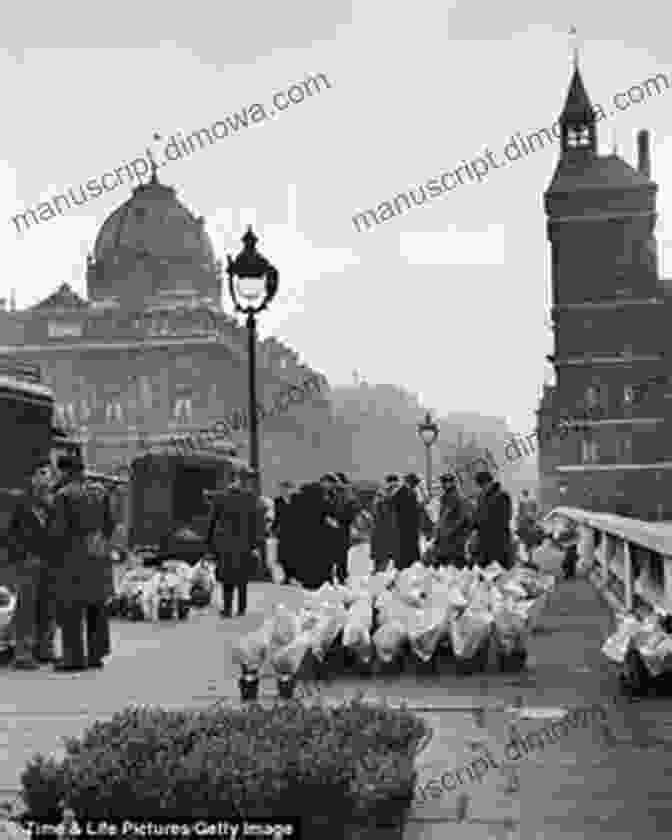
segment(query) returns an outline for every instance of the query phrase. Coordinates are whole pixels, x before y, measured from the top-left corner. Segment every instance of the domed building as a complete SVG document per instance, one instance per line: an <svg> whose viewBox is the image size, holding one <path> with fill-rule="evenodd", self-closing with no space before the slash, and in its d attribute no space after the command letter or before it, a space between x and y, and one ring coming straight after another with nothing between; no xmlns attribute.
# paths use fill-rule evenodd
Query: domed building
<svg viewBox="0 0 672 840"><path fill-rule="evenodd" d="M154 171L150 182L137 187L129 200L112 213L102 226L95 243L94 254L87 267L87 291L90 300L96 302L118 299L130 304L172 299L183 300L218 306L222 295L221 264L215 259L214 250L205 229L205 219L194 215L177 200L175 189L159 182Z"/></svg>
<svg viewBox="0 0 672 840"><path fill-rule="evenodd" d="M76 431L84 445L87 462L98 471L111 472L148 448L166 445L174 437L194 434L238 413L248 413L246 330L222 308L223 270L205 229L204 218L195 216L178 198L175 189L159 182L154 171L150 180L134 189L130 198L104 221L86 265L86 300L64 282L51 295L27 310L1 313L6 344L0 352L40 364L44 381L53 387L57 401L57 422ZM331 415L326 379L301 362L294 351L272 338L259 343L257 351L258 402L271 407L280 395L315 375L323 387L261 421L261 461L264 493L273 493L280 479L309 480L337 464L328 444ZM244 428L226 434L223 444L234 444L242 457L247 457L248 431Z"/></svg>

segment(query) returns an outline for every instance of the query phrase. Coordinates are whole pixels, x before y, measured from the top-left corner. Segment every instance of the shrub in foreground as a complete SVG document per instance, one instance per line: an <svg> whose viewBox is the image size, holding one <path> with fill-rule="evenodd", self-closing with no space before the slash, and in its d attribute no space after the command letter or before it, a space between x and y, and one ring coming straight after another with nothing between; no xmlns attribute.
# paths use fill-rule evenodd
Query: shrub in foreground
<svg viewBox="0 0 672 840"><path fill-rule="evenodd" d="M256 705L240 710L217 705L206 710L169 711L160 708L128 707L107 722L95 722L80 739L66 739L66 757L60 762L37 755L28 764L22 776L23 793L30 818L57 823L62 803L66 802L79 819L167 818L222 819L226 818L333 817L342 826L344 813L361 817L399 813L411 803L415 781L414 760L417 748L429 732L425 723L407 711L353 701L336 708L298 703L267 708Z"/></svg>

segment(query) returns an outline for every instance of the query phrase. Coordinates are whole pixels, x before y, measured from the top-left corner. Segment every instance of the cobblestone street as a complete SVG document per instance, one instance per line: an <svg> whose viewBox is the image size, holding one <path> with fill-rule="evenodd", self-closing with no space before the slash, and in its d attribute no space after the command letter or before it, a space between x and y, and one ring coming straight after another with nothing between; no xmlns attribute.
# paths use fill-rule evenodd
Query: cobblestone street
<svg viewBox="0 0 672 840"><path fill-rule="evenodd" d="M609 614L588 582L561 582L531 644L528 673L521 677L494 674L478 677L406 677L361 681L340 679L324 687L325 696L336 700L361 690L394 703L406 701L429 721L435 735L419 761L421 785L470 762L486 746L497 765L478 782L466 783L438 799L417 800L406 839L517 837L527 840L566 838L664 838L672 832L669 775L672 771L672 715L668 699L629 703L617 697L617 676L598 650L610 626ZM109 716L128 702L169 706L204 705L219 698L237 699L237 674L231 663L231 647L240 634L257 626L278 602L298 606L302 597L299 590L265 583L252 586L248 617L222 621L212 610L194 614L187 623L176 625L114 622L113 655L104 671L75 676L53 674L48 670L22 674L2 670L0 709L0 787L4 793L18 789L18 778L26 759L36 751L57 752L61 736L79 735L92 720ZM545 726L546 720L521 720L511 707L520 703L535 710L569 709L600 704L606 711L609 726L601 727L597 718L587 726L578 726L556 743L535 751L508 767L506 751L510 725L516 722L522 735ZM362 571L369 561L366 546L353 549L350 568ZM546 567L557 571L558 557L549 551L542 559ZM275 685L270 679L266 687L269 698L275 695ZM465 821L454 824L461 806ZM485 707L483 719L473 711Z"/></svg>

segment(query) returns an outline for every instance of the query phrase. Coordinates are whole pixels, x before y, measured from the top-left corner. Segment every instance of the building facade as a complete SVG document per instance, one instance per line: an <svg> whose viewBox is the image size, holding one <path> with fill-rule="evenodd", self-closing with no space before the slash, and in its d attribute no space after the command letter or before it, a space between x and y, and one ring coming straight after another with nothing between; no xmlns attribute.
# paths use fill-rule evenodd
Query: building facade
<svg viewBox="0 0 672 840"><path fill-rule="evenodd" d="M130 463L137 454L174 436L191 435L248 408L248 364L245 329L222 308L222 269L204 227L204 219L195 217L177 198L175 189L159 182L154 172L150 181L135 188L130 198L103 223L86 266L86 300L64 283L46 299L24 311L1 312L4 338L0 352L39 364L44 382L52 387L56 396L56 422L77 432L92 469L107 473ZM310 480L339 462L329 446L331 411L327 379L302 363L295 352L271 338L257 344L258 402L265 406L277 404L288 389L314 376L321 384L261 421L261 463L264 476L264 493L273 492L280 479ZM235 445L241 457L247 457L248 433L245 427L220 435L222 445Z"/></svg>
<svg viewBox="0 0 672 840"><path fill-rule="evenodd" d="M541 501L545 508L566 505L651 520L672 519L672 367L670 328L672 309L665 283L660 279L655 235L657 186L652 179L649 134L641 130L638 135L638 160L635 168L615 154L598 155L597 119L576 65L561 118L560 159L544 198L551 255L552 308L554 355L547 357L553 368L555 384L545 386L538 412L538 425Z"/></svg>

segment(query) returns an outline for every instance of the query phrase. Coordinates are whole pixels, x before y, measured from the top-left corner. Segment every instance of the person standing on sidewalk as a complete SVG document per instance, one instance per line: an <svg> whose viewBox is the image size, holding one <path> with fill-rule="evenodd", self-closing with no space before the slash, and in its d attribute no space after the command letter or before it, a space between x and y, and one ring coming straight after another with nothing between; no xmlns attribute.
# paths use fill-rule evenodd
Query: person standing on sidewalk
<svg viewBox="0 0 672 840"><path fill-rule="evenodd" d="M412 473L405 476L404 484L393 497L393 504L397 514L400 536L400 568L406 568L421 560L419 540L422 521L423 507L420 500L417 489L420 483L418 476Z"/></svg>
<svg viewBox="0 0 672 840"><path fill-rule="evenodd" d="M296 569L293 564L293 555L297 548L297 544L292 514L296 511L296 506L292 507L295 490L293 483L289 481L283 481L280 485L281 494L274 499L274 516L271 531L272 535L277 541L277 552L276 559L278 564L282 569L285 575L285 581L287 582L296 577Z"/></svg>
<svg viewBox="0 0 672 840"><path fill-rule="evenodd" d="M484 567L495 561L508 570L513 567L513 555L511 533L512 505L510 496L494 478L490 471L479 471L474 479L480 491L477 509L474 518L474 529L478 536L478 552L477 565Z"/></svg>
<svg viewBox="0 0 672 840"><path fill-rule="evenodd" d="M54 585L58 619L62 633L63 661L54 667L57 671L74 672L103 667L103 660L110 652L109 622L106 603L114 593L113 561L109 543L114 527L108 495L102 487L85 481L83 460L77 455L61 457L58 465L66 481L54 498L54 514L50 534L55 541L54 550L60 556L54 563ZM84 648L84 623L86 627L87 652Z"/></svg>
<svg viewBox="0 0 672 840"><path fill-rule="evenodd" d="M264 512L251 485L256 474L248 468L243 468L233 479L225 493L214 498L207 536L207 543L216 559L216 577L222 588L222 604L220 615L226 618L232 617L234 595L237 591L237 616L245 615L247 607L247 585L258 559L261 546L265 538Z"/></svg>
<svg viewBox="0 0 672 840"><path fill-rule="evenodd" d="M39 658L49 658L53 656L53 631L49 637L49 623L45 618L37 627L38 603L50 546L48 538L49 516L49 485L51 477L49 462L40 462L28 478L28 485L18 500L8 530L8 557L14 573L17 595L17 604L14 622L16 641L14 669L33 670L39 668Z"/></svg>
<svg viewBox="0 0 672 840"><path fill-rule="evenodd" d="M339 527L340 538L337 550L336 565L336 573L339 583L345 583L348 576L348 564L349 550L351 546L351 535L352 527L358 512L358 507L352 487L344 473L337 473L338 484L336 488L336 517Z"/></svg>
<svg viewBox="0 0 672 840"><path fill-rule="evenodd" d="M539 512L538 505L534 499L530 498L528 490L523 490L519 499L516 517L516 534L525 550L525 560L529 563L532 559L533 550L541 544L543 540L543 532L538 526Z"/></svg>
<svg viewBox="0 0 672 840"><path fill-rule="evenodd" d="M400 560L400 537L397 513L393 503L393 498L400 488L399 476L390 473L385 480L385 486L377 493L374 503L374 520L370 546L371 558L376 572L384 571L390 562L398 568Z"/></svg>
<svg viewBox="0 0 672 840"><path fill-rule="evenodd" d="M440 479L442 491L439 518L435 531L435 565L444 566L453 565L461 569L466 565L465 548L471 525L471 510L459 491L456 478L450 474L443 474Z"/></svg>

